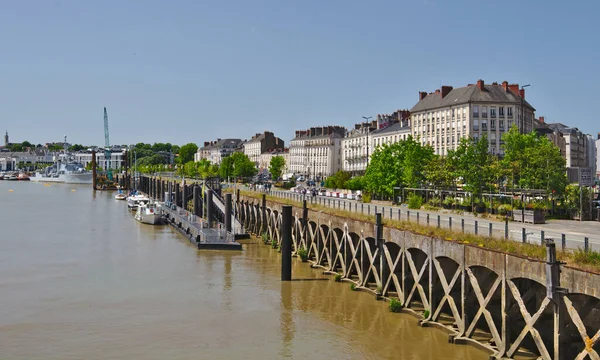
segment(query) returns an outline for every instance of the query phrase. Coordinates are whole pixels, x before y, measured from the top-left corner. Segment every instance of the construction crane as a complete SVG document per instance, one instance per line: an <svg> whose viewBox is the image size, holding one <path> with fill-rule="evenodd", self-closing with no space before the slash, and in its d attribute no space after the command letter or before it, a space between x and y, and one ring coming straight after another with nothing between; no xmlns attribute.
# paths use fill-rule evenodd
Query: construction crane
<svg viewBox="0 0 600 360"><path fill-rule="evenodd" d="M112 181L113 177L112 176L112 172L110 167L111 157L111 152L110 145L109 136L108 117L106 107L104 107L104 122L105 144L105 159L107 178Z"/></svg>

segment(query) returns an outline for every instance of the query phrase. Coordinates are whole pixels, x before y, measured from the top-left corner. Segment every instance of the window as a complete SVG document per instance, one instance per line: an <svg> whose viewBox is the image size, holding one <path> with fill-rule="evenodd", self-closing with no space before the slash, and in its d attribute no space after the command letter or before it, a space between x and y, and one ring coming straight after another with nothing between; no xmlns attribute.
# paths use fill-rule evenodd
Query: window
<svg viewBox="0 0 600 360"><path fill-rule="evenodd" d="M503 108L502 106L498 108L498 113L500 117L504 117L504 106Z"/></svg>
<svg viewBox="0 0 600 360"><path fill-rule="evenodd" d="M452 118L454 121L455 117L455 109L450 110L452 111Z"/></svg>
<svg viewBox="0 0 600 360"><path fill-rule="evenodd" d="M499 120L499 127L500 131L504 131L504 120Z"/></svg>
<svg viewBox="0 0 600 360"><path fill-rule="evenodd" d="M479 117L479 106L475 105L473 107L473 117Z"/></svg>
<svg viewBox="0 0 600 360"><path fill-rule="evenodd" d="M473 129L474 131L478 131L479 129L479 120L474 120L473 123Z"/></svg>
<svg viewBox="0 0 600 360"><path fill-rule="evenodd" d="M490 125L491 131L495 131L496 125L496 121L495 119L491 119L490 121Z"/></svg>
<svg viewBox="0 0 600 360"><path fill-rule="evenodd" d="M507 115L508 117L512 117L513 115L513 108L511 107L507 107Z"/></svg>
<svg viewBox="0 0 600 360"><path fill-rule="evenodd" d="M490 117L495 118L496 116L496 108L494 107L490 107Z"/></svg>
<svg viewBox="0 0 600 360"><path fill-rule="evenodd" d="M482 121L481 126L482 131L487 131L487 123L486 121Z"/></svg>
<svg viewBox="0 0 600 360"><path fill-rule="evenodd" d="M481 116L485 118L487 118L487 106L482 106L481 109Z"/></svg>

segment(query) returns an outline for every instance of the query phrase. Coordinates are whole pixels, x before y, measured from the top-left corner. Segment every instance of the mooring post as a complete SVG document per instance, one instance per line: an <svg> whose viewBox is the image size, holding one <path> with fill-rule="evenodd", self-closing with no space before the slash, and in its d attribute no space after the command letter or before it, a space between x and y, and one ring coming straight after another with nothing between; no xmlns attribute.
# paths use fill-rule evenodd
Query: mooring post
<svg viewBox="0 0 600 360"><path fill-rule="evenodd" d="M267 211L266 198L266 194L263 194L262 197L261 222L261 233L267 230Z"/></svg>
<svg viewBox="0 0 600 360"><path fill-rule="evenodd" d="M385 242L383 238L383 234L382 213L376 213L376 238L378 247L379 259L379 263L381 279L381 283L384 284L387 278L387 260L384 254ZM382 285L381 287L381 292L377 295L384 295L384 290Z"/></svg>
<svg viewBox="0 0 600 360"><path fill-rule="evenodd" d="M561 234L561 246L563 251L565 250L566 246L566 236L563 232L563 234Z"/></svg>
<svg viewBox="0 0 600 360"><path fill-rule="evenodd" d="M187 210L187 187L184 183L182 186L182 207L185 209L183 210Z"/></svg>
<svg viewBox="0 0 600 360"><path fill-rule="evenodd" d="M430 215L428 212L426 215L426 223L429 227L430 223Z"/></svg>
<svg viewBox="0 0 600 360"><path fill-rule="evenodd" d="M213 227L212 226L213 214L213 190L211 189L207 189L206 192L206 219L208 223L209 228Z"/></svg>
<svg viewBox="0 0 600 360"><path fill-rule="evenodd" d="M452 227L452 217L449 217L449 228L451 231Z"/></svg>
<svg viewBox="0 0 600 360"><path fill-rule="evenodd" d="M96 190L97 186L97 171L96 158L96 154L95 150L92 150L92 161L91 159L92 165L92 174L93 190Z"/></svg>
<svg viewBox="0 0 600 360"><path fill-rule="evenodd" d="M464 218L461 218L461 229L462 233L465 233L465 223Z"/></svg>
<svg viewBox="0 0 600 360"><path fill-rule="evenodd" d="M441 216L439 215L437 215L437 228L440 228L441 226Z"/></svg>
<svg viewBox="0 0 600 360"><path fill-rule="evenodd" d="M180 185L179 183L175 183L175 198L174 202L176 205L177 206L181 206L180 201Z"/></svg>
<svg viewBox="0 0 600 360"><path fill-rule="evenodd" d="M507 241L509 237L509 235L508 220L508 216L506 216L504 232L504 237Z"/></svg>
<svg viewBox="0 0 600 360"><path fill-rule="evenodd" d="M282 266L281 271L281 281L291 281L292 277L292 206L288 205L282 205L282 227L281 248L282 258L281 262Z"/></svg>
<svg viewBox="0 0 600 360"><path fill-rule="evenodd" d="M476 220L475 219L474 226L475 235L478 235L478 221Z"/></svg>
<svg viewBox="0 0 600 360"><path fill-rule="evenodd" d="M201 216L200 211L199 197L200 189L197 185L193 187L193 211L194 215L199 216Z"/></svg>
<svg viewBox="0 0 600 360"><path fill-rule="evenodd" d="M564 303L564 296L568 293L568 289L560 287L560 267L563 263L557 260L556 255L556 247L553 239L549 239L545 242L547 251L546 274L546 283L547 297L553 302L554 318L554 333L553 331L554 354L553 359L565 360L565 351L567 347L566 341L568 338L566 331L566 325L569 316ZM583 324L574 324L576 326Z"/></svg>
<svg viewBox="0 0 600 360"><path fill-rule="evenodd" d="M524 228L522 228L522 242L525 243L526 243L526 229Z"/></svg>
<svg viewBox="0 0 600 360"><path fill-rule="evenodd" d="M225 193L225 207L224 222L227 233L231 233L232 231L232 195L231 193L227 193L226 195Z"/></svg>
<svg viewBox="0 0 600 360"><path fill-rule="evenodd" d="M493 225L490 221L489 226L489 237L492 237L493 231Z"/></svg>
<svg viewBox="0 0 600 360"><path fill-rule="evenodd" d="M302 231L302 235L305 242L307 238L308 224L308 209L306 200L305 199L303 203L302 222L303 227ZM307 250L308 252L308 249L304 249Z"/></svg>
<svg viewBox="0 0 600 360"><path fill-rule="evenodd" d="M589 239L588 237L584 237L584 251L587 253L589 250Z"/></svg>

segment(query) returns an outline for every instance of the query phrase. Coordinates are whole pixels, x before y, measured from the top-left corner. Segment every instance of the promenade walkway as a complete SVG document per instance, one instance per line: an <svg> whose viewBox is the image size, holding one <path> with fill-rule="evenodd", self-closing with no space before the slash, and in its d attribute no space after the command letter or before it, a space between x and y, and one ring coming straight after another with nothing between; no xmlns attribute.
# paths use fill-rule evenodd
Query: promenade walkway
<svg viewBox="0 0 600 360"><path fill-rule="evenodd" d="M427 210L411 210L404 205L396 206L380 204L367 204L358 201L321 196L314 197L285 190L274 189L269 192L271 196L298 201L305 199L309 202L337 209L369 215L373 215L378 212L382 213L383 219L390 219L417 222L424 225L437 226L444 228L450 228L468 233L475 233L486 236L490 235L500 238L506 237L512 240L540 244L542 238L552 238L560 247L562 243L566 248L575 249L579 248L584 249L587 240L589 250L600 251L600 222L592 221L556 220L549 220L544 224L526 224L510 221L508 223L494 218L484 218L468 213L461 213L448 210L433 211ZM246 186L245 190L249 190Z"/></svg>

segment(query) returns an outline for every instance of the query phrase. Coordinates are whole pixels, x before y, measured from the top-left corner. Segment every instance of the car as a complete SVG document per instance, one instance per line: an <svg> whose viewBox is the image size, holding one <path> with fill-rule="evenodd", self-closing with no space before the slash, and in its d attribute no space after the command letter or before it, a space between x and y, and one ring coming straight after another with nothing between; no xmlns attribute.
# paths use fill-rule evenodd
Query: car
<svg viewBox="0 0 600 360"><path fill-rule="evenodd" d="M298 179L296 180L301 182L305 180L304 176L300 176L297 178Z"/></svg>

